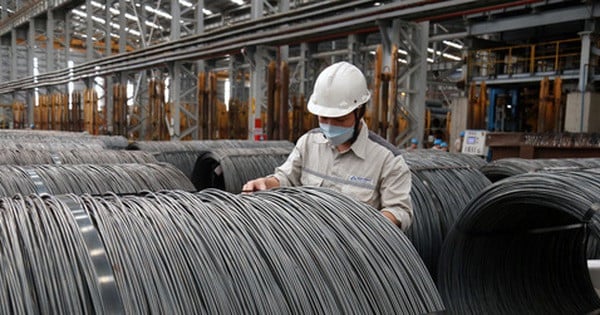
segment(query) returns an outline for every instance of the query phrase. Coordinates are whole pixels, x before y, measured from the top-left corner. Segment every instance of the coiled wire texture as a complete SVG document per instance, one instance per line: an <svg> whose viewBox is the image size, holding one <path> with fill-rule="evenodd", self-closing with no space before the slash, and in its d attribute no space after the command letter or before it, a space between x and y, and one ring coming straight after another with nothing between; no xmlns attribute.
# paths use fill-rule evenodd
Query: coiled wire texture
<svg viewBox="0 0 600 315"><path fill-rule="evenodd" d="M465 207L447 236L440 256L438 286L451 313L462 314L584 314L600 309L600 300L592 285L585 257L599 258L598 241L600 234L600 169L588 170L542 172L516 175L497 182L488 187Z"/></svg>
<svg viewBox="0 0 600 315"><path fill-rule="evenodd" d="M423 314L444 310L441 299L425 267L407 238L374 209L333 192L314 188L289 188L246 195L236 195L213 189L194 194L178 191L168 191L137 196L71 196L91 215L105 246L125 308L128 314L363 314ZM74 218L65 212L64 205L52 196L11 197L0 201L0 237L3 271L0 275L0 313L52 314L98 313L96 280L90 269L90 256L74 226Z"/></svg>

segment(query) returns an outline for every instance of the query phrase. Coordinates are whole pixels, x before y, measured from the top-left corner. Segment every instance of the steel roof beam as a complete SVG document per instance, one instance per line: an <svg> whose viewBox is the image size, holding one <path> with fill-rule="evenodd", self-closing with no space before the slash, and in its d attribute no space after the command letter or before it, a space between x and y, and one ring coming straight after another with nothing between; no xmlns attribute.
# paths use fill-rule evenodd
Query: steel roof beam
<svg viewBox="0 0 600 315"><path fill-rule="evenodd" d="M474 23L467 27L467 34L473 36L496 33L521 29L568 22L580 20L592 19L600 17L600 6L581 5L576 7L564 8L527 15L512 17L498 19L494 21Z"/></svg>
<svg viewBox="0 0 600 315"><path fill-rule="evenodd" d="M35 83L32 76L9 82L5 82L0 89L0 94L22 89L28 89L43 86L62 84L75 80L104 75L120 71L138 70L155 66L173 61L210 58L240 51L244 47L258 45L278 45L326 39L358 32L377 32L377 21L399 18L405 20L426 20L431 17L440 18L470 13L476 10L494 9L500 6L522 5L524 3L534 3L536 0L508 1L452 0L433 3L413 0L393 3L368 9L355 10L356 3L366 3L370 1L358 1L347 3L332 2L329 7L319 6L310 6L313 10L308 9L291 11L287 14L275 15L271 18L263 18L221 30L217 30L127 53L88 62L72 68L73 76L69 78L68 69L37 75Z"/></svg>

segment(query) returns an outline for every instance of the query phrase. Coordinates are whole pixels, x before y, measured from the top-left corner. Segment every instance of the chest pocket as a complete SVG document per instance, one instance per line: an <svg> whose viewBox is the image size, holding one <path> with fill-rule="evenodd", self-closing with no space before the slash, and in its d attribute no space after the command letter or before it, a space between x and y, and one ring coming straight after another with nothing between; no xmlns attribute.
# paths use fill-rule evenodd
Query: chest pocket
<svg viewBox="0 0 600 315"><path fill-rule="evenodd" d="M323 186L323 178L305 171L306 172L302 172L301 178L301 182L302 186L319 187Z"/></svg>
<svg viewBox="0 0 600 315"><path fill-rule="evenodd" d="M370 188L352 185L344 185L341 192L353 198L362 202L367 203L373 206L375 202L376 196L375 197L376 191L372 188Z"/></svg>

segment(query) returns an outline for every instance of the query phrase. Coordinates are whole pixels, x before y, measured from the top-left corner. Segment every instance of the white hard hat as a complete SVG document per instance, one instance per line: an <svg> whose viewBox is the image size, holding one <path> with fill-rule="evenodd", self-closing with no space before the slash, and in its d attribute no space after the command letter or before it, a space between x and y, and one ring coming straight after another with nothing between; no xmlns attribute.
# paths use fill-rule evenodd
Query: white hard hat
<svg viewBox="0 0 600 315"><path fill-rule="evenodd" d="M368 102L371 95L367 87L366 79L361 71L355 66L347 62L342 61L329 66L320 73L316 80L313 91L308 103L308 110L313 114L324 117L340 117L350 113L361 105Z"/></svg>

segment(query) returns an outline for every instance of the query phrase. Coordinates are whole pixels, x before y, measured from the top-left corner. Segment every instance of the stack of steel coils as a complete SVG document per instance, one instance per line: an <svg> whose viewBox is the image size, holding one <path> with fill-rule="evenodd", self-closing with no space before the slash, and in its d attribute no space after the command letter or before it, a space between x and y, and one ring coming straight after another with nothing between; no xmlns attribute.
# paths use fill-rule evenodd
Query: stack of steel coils
<svg viewBox="0 0 600 315"><path fill-rule="evenodd" d="M451 312L458 314L582 314L596 312L600 307L600 300L592 285L585 257L599 258L598 241L600 237L600 169L589 170L541 172L513 176L491 185L469 203L460 215L446 238L439 265L438 286Z"/></svg>
<svg viewBox="0 0 600 315"><path fill-rule="evenodd" d="M414 216L412 225L406 233L423 259L434 279L436 279L438 259L444 239L446 235L466 204L491 182L472 164L478 164L467 158L455 158L459 154L453 155L422 150L423 152L409 152L402 155L406 161L412 173L412 184L411 195Z"/></svg>
<svg viewBox="0 0 600 315"><path fill-rule="evenodd" d="M515 175L531 172L557 170L555 171L566 170L570 170L592 168L596 168L600 167L600 158L582 158L560 159L533 159L511 158L507 158L494 161L481 167L480 170L493 182Z"/></svg>
<svg viewBox="0 0 600 315"><path fill-rule="evenodd" d="M154 156L148 153L139 151L109 150L104 150L100 152L93 150L84 150L80 149L57 151L53 151L34 149L3 149L2 155L0 155L0 165L24 165L47 164L107 164L130 163L157 163L158 161Z"/></svg>
<svg viewBox="0 0 600 315"><path fill-rule="evenodd" d="M246 182L250 180L272 174L276 168L285 162L290 152L289 148L275 147L270 148L216 149L202 153L197 160L192 176L192 181L198 190L209 188L217 188L234 193L239 193Z"/></svg>
<svg viewBox="0 0 600 315"><path fill-rule="evenodd" d="M0 165L0 175L3 179L0 183L0 196L12 196L18 194L32 194L37 193L60 194L69 193L82 194L87 193L96 195L111 192L122 194L133 194L145 191L158 191L168 189L180 189L188 191L194 191L193 184L178 170L167 163L155 164L149 163L145 164L114 164L98 165L94 164L56 165L36 165L22 166Z"/></svg>
<svg viewBox="0 0 600 315"><path fill-rule="evenodd" d="M0 237L3 271L0 275L0 313L51 313L212 314L334 314L347 313L370 314L421 314L443 311L444 307L431 278L414 249L401 232L373 209L336 193L318 189L297 188L246 195L233 195L219 190L209 190L196 194L177 192L149 193L143 196L60 196L4 198L0 200Z"/></svg>

